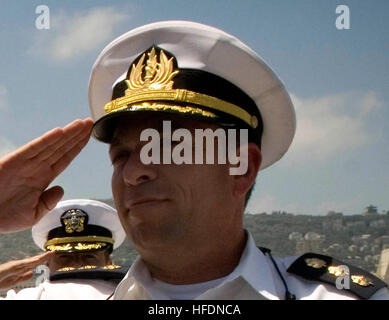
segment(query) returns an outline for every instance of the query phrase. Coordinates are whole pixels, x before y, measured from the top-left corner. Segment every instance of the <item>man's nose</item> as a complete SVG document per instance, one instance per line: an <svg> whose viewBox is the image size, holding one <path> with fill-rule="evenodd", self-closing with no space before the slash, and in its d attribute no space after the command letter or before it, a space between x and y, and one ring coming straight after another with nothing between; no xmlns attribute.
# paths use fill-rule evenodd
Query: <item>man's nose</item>
<svg viewBox="0 0 389 320"><path fill-rule="evenodd" d="M85 266L86 264L83 260L83 259L79 257L77 253L73 253L71 257L72 258L69 258L68 262L64 264L66 267L71 266L69 267L79 268Z"/></svg>
<svg viewBox="0 0 389 320"><path fill-rule="evenodd" d="M135 186L154 180L157 176L157 170L155 165L145 164L142 163L139 152L131 155L128 159L123 169L123 179L126 185L130 185Z"/></svg>

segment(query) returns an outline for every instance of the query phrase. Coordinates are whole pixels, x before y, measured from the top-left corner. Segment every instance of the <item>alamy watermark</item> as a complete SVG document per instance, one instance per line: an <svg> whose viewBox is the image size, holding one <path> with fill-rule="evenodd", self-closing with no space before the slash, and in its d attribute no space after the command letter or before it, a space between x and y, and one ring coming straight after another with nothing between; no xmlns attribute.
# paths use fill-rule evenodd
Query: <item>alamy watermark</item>
<svg viewBox="0 0 389 320"><path fill-rule="evenodd" d="M40 265L35 269L35 273L37 274L41 274L36 278L35 282L35 286L37 287L42 283L49 280L50 271L48 267L45 265Z"/></svg>
<svg viewBox="0 0 389 320"><path fill-rule="evenodd" d="M341 273L340 274L337 278L335 282L336 284L336 288L339 290L346 289L344 290L349 290L350 288L350 271L347 265L341 265L337 267L337 272Z"/></svg>
<svg viewBox="0 0 389 320"><path fill-rule="evenodd" d="M339 14L339 16L337 16L335 23L336 28L339 30L349 30L350 28L350 10L348 6L346 5L338 5L335 10L336 14Z"/></svg>
<svg viewBox="0 0 389 320"><path fill-rule="evenodd" d="M35 27L39 30L51 29L50 28L50 10L48 6L44 5L38 5L35 10L35 13L38 14L38 15L35 21Z"/></svg>
<svg viewBox="0 0 389 320"><path fill-rule="evenodd" d="M234 166L229 169L230 175L243 175L247 172L248 162L248 129L242 129L225 129L220 128L213 130L209 128L205 129L194 129L194 136L190 130L183 128L177 129L172 132L171 121L163 121L163 126L161 134L158 130L151 128L145 129L141 132L140 141L148 141L141 149L140 156L141 162L146 165L153 164L175 164L179 165L184 164L224 164L228 163ZM215 150L217 147L217 162L215 162ZM239 138L239 144L236 143Z"/></svg>

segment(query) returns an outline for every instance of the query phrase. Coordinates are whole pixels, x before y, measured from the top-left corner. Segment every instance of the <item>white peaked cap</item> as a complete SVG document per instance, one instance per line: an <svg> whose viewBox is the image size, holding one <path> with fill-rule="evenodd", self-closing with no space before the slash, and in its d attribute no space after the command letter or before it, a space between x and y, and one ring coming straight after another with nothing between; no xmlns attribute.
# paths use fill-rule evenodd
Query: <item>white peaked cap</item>
<svg viewBox="0 0 389 320"><path fill-rule="evenodd" d="M69 210L79 209L88 214L88 225L93 225L103 227L112 233L113 245L113 249L117 248L124 242L126 235L121 224L116 210L110 206L100 201L85 199L73 199L71 200L60 201L55 208L46 214L32 229L32 237L36 245L43 250L45 250L45 243L47 242L47 238L50 231L62 226L61 221L61 216Z"/></svg>
<svg viewBox="0 0 389 320"><path fill-rule="evenodd" d="M133 61L151 47L155 46L172 54L176 58L179 69L194 69L208 72L228 81L240 89L253 100L259 110L263 124L263 131L261 140L262 162L260 169L264 169L280 159L287 151L294 137L296 125L295 112L290 98L282 83L275 74L259 55L235 37L219 29L198 23L187 21L164 21L150 24L134 29L122 35L107 45L97 59L92 69L89 85L89 98L91 113L95 124L107 115L104 110L105 105L112 100L113 86L124 79Z"/></svg>

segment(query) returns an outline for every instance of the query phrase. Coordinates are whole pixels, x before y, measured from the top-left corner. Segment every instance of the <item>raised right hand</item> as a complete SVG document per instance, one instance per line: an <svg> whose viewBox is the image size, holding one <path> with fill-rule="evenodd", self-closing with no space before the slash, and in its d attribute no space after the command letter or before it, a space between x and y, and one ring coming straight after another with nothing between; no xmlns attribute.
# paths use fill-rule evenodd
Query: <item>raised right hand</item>
<svg viewBox="0 0 389 320"><path fill-rule="evenodd" d="M24 230L31 227L60 201L64 192L60 186L56 186L46 189L49 185L71 162L79 153L88 142L93 124L92 119L88 118L84 120L76 120L62 128L55 128L0 159L0 233L7 233Z"/></svg>

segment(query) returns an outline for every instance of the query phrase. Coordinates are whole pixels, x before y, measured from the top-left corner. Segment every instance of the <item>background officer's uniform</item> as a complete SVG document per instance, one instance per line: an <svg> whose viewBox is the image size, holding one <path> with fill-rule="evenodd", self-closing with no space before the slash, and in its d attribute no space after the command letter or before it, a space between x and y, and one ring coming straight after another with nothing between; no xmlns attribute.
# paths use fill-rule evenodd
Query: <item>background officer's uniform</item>
<svg viewBox="0 0 389 320"><path fill-rule="evenodd" d="M37 246L43 250L51 250L69 254L81 252L93 252L105 249L109 254L123 243L125 237L125 233L120 223L116 210L108 205L99 201L83 199L75 199L59 202L56 207L42 218L32 229L32 237ZM107 265L103 267L98 267L91 264L79 267L65 266L54 272L49 272L49 278L42 282L37 287L24 289L16 293L13 289L7 292L6 299L25 300L103 300L108 298L114 291L117 285L129 269L114 265Z"/></svg>

